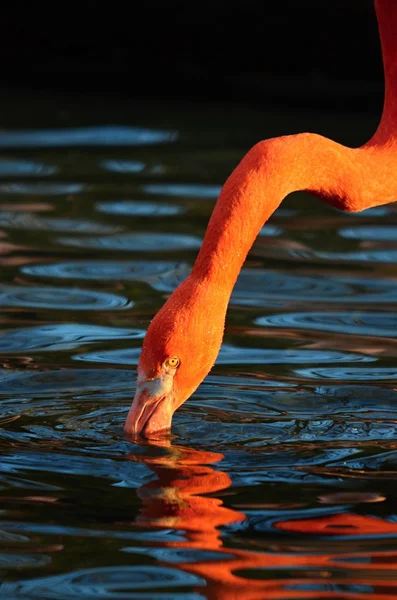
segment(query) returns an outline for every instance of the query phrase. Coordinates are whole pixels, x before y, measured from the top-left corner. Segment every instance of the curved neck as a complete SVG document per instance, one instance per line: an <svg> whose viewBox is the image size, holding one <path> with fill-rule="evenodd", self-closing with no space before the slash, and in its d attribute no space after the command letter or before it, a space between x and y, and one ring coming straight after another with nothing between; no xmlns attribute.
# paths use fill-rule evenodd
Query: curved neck
<svg viewBox="0 0 397 600"><path fill-rule="evenodd" d="M360 179L363 176L360 163L353 157L354 151L316 134L298 134L298 135L275 138L259 143L251 149L225 183L210 219L203 243L192 272L195 278L215 280L217 289L221 287L231 291L244 261L263 224L277 208L285 196L294 191L301 190L310 191L327 202L345 210L358 210L357 205L361 188ZM347 196L345 192L348 187L353 188L356 184L356 194Z"/></svg>
<svg viewBox="0 0 397 600"><path fill-rule="evenodd" d="M380 124L374 136L371 141L380 143L392 138L397 139L397 30L397 0L375 0L375 7L381 44L384 71L385 81L385 88L383 112Z"/></svg>
<svg viewBox="0 0 397 600"><path fill-rule="evenodd" d="M381 39L385 76L385 97L382 118L376 133L369 142L360 149L351 149L318 135L308 133L270 139L259 143L250 150L225 183L211 217L202 246L192 272L193 278L201 280L210 279L215 283L214 294L221 290L230 294L245 259L262 226L277 208L286 195L299 190L309 191L327 203L346 211L359 211L374 206L394 201L397 196L397 160L392 159L397 153L397 148L392 152L391 146L397 143L397 0L374 0Z"/></svg>

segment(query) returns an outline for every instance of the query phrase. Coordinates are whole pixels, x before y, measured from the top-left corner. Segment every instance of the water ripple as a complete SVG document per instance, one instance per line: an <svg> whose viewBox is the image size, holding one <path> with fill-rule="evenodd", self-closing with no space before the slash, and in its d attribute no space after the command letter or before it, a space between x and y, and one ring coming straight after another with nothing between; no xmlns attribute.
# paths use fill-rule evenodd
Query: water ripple
<svg viewBox="0 0 397 600"><path fill-rule="evenodd" d="M276 226L267 224L262 227L258 235L260 236L267 237L275 237L279 236L282 232L281 228Z"/></svg>
<svg viewBox="0 0 397 600"><path fill-rule="evenodd" d="M134 546L131 547L124 547L122 550L123 552L143 555L152 556L163 562L178 563L189 563L213 561L222 561L230 559L234 556L225 552L204 550L192 548L145 548Z"/></svg>
<svg viewBox="0 0 397 600"><path fill-rule="evenodd" d="M123 349L93 352L86 353L73 356L75 360L91 362L126 365L137 365L141 351L141 348L132 348L130 349Z"/></svg>
<svg viewBox="0 0 397 600"><path fill-rule="evenodd" d="M52 287L53 286L26 287L2 284L0 287L0 306L7 307L15 307L52 309L63 310L118 310L127 309L133 306L133 303L123 296L106 292L99 292L92 290L82 290L70 288Z"/></svg>
<svg viewBox="0 0 397 600"><path fill-rule="evenodd" d="M326 442L338 445L349 443L347 451L343 448L341 453L346 452L354 453L357 443L369 444L375 441L393 442L397 436L397 428L395 415L389 420L369 422L352 417L335 419L324 417L309 419L282 418L278 417L267 418L257 414L250 418L239 413L229 413L203 407L204 417L198 419L197 412L175 418L175 432L183 444L195 439L197 445L211 449L215 448L219 451L230 451L233 447L247 450L241 457L240 462L231 460L224 463L236 486L248 487L263 482L287 482L305 485L312 482L321 483L321 477L314 475L311 479L305 467L305 449L299 450L300 444ZM273 447L271 463L267 466L258 458L253 468L249 468L249 451L264 451ZM279 466L278 456L273 452L281 452L274 445L295 444L297 449L291 453L289 463ZM301 488L296 487L296 493L300 496ZM317 462L312 454L310 463ZM317 453L321 452L318 446Z"/></svg>
<svg viewBox="0 0 397 600"><path fill-rule="evenodd" d="M231 137L226 130L231 117L207 111L197 119L190 106L187 118L171 108L144 127L122 126L136 110L68 104L66 99L26 116L21 105L10 108L11 128L0 133L1 257L0 320L0 597L56 600L116 598L202 600L207 595L265 596L376 595L388 594L383 581L394 581L397 562L395 492L397 465L397 372L394 343L397 338L397 243L397 203L353 215L311 205L308 198L288 199L263 228L233 291L224 342L215 368L173 418L172 436L153 441L131 439L122 429L136 389L136 368L147 323L165 298L190 272L208 214L221 190L220 185L258 132L257 114L242 114ZM340 536L322 535L322 526L331 516L346 537L341 558ZM310 530L294 531L293 520L310 520ZM68 123L97 124L93 127L67 127ZM145 106L137 114L154 115L152 108Z"/></svg>
<svg viewBox="0 0 397 600"><path fill-rule="evenodd" d="M296 350L240 348L225 344L223 344L216 362L218 364L230 365L237 364L283 364L310 363L361 362L372 362L378 359L356 353L321 350ZM136 365L140 354L140 348L134 348L132 349L124 349L92 352L74 356L75 360L80 360L92 362L104 362L113 364L132 365Z"/></svg>
<svg viewBox="0 0 397 600"><path fill-rule="evenodd" d="M397 381L397 368L388 368L374 367L368 368L354 367L350 367L346 369L340 368L322 368L312 367L314 368L302 369L297 369L293 372L299 377L313 379L333 379L345 382L354 381L372 381L380 380Z"/></svg>
<svg viewBox="0 0 397 600"><path fill-rule="evenodd" d="M46 217L37 215L33 213L8 211L0 211L0 227L11 229L20 229L38 231L56 231L68 233L81 233L98 234L119 232L122 227L115 225L109 225L86 220L55 217Z"/></svg>
<svg viewBox="0 0 397 600"><path fill-rule="evenodd" d="M65 369L40 372L18 371L13 371L6 369L0 369L1 397L7 397L15 395L31 396L48 394L52 397L53 393L71 394L99 390L102 396L104 388L112 390L119 389L124 390L126 394L130 395L133 387L133 378L130 370L112 369ZM18 405L15 410L19 411Z"/></svg>
<svg viewBox="0 0 397 600"><path fill-rule="evenodd" d="M98 126L94 127L88 127L57 129L47 129L12 131L0 131L0 148L35 148L42 147L54 148L58 147L89 146L101 147L110 146L140 146L175 141L178 135L176 131L163 131L138 127L118 126Z"/></svg>
<svg viewBox="0 0 397 600"><path fill-rule="evenodd" d="M313 251L306 248L292 249L277 248L277 253L270 247L254 247L254 253L267 258L298 261L301 263L318 262L318 258L322 261L342 263L374 263L393 264L397 262L397 250L393 249L383 249L379 250L375 249L367 250L335 252L337 251Z"/></svg>
<svg viewBox="0 0 397 600"><path fill-rule="evenodd" d="M143 281L150 284L154 288L163 291L172 290L190 272L190 268L187 264L173 261L157 261L153 262L143 261L78 261L63 263L46 263L25 265L21 267L20 271L26 275L42 277L52 277L58 279L121 281Z"/></svg>
<svg viewBox="0 0 397 600"><path fill-rule="evenodd" d="M397 337L397 313L388 313L365 312L358 311L356 312L301 312L271 315L260 317L254 321L258 325L268 327L294 328L325 331L346 334L369 336L374 336Z"/></svg>
<svg viewBox="0 0 397 600"><path fill-rule="evenodd" d="M121 173L132 173L134 174L142 172L145 169L146 165L144 162L129 160L101 160L100 164L104 169L112 172Z"/></svg>
<svg viewBox="0 0 397 600"><path fill-rule="evenodd" d="M80 183L45 182L33 182L23 183L17 182L19 183L6 183L0 184L0 193L4 194L19 195L47 196L76 194L80 193L85 189L85 185Z"/></svg>
<svg viewBox="0 0 397 600"><path fill-rule="evenodd" d="M306 303L309 297L312 302L343 303L370 303L374 302L393 303L397 302L397 282L390 280L381 280L346 277L314 277L291 274L287 272L245 268L240 274L231 298L232 304L238 304L244 306L269 306L270 301L289 304L299 302Z"/></svg>
<svg viewBox="0 0 397 600"><path fill-rule="evenodd" d="M143 216L147 217L166 216L171 216L185 212L186 212L186 208L184 206L180 205L163 204L159 202L138 201L128 200L120 200L116 201L97 202L96 207L100 212L108 214L132 216Z"/></svg>
<svg viewBox="0 0 397 600"><path fill-rule="evenodd" d="M118 600L150 598L159 598L163 600L170 600L177 598L183 600L203 600L204 596L197 593L188 593L184 590L177 592L178 588L184 588L192 586L206 586L205 580L195 575L170 567L141 565L127 566L101 567L72 571L68 573L45 577L0 584L0 596L11 598L40 598L50 600L66 600L73 599L83 600L95 598L99 600L113 599ZM158 590L153 594L153 588Z"/></svg>
<svg viewBox="0 0 397 600"><path fill-rule="evenodd" d="M109 237L86 237L82 238L62 237L58 237L56 241L61 244L67 246L91 249L98 249L130 251L172 251L186 249L198 249L201 245L202 239L194 235L157 233L147 232L149 233L131 233L116 235Z"/></svg>
<svg viewBox="0 0 397 600"><path fill-rule="evenodd" d="M345 228L339 230L339 236L349 239L353 239L373 241L397 241L397 226L389 226L384 224L380 226L373 226L375 225Z"/></svg>
<svg viewBox="0 0 397 600"><path fill-rule="evenodd" d="M296 383L289 387L282 387L281 382L272 382L268 380L260 380L260 384L247 377L222 377L218 375L208 377L190 402L194 407L200 406L207 410L212 407L220 416L224 414L230 417L233 413L242 414L249 418L263 418L280 417L287 414L289 418L313 421L324 420L340 415L345 418L356 418L360 412L363 417L377 414L381 418L387 417L393 419L397 416L397 390L371 385L350 384L345 382L343 386L339 385L318 385L312 390L302 391L296 388ZM266 389L267 385L273 389Z"/></svg>
<svg viewBox="0 0 397 600"><path fill-rule="evenodd" d="M181 184L177 183L173 184L162 184L147 184L142 186L143 191L149 194L164 196L172 196L192 198L207 198L216 199L219 195L221 191L221 186L198 183L192 184Z"/></svg>
<svg viewBox="0 0 397 600"><path fill-rule="evenodd" d="M10 521L1 523L4 531L0 532L5 534L5 539L21 539L21 541L28 541L28 538L24 537L17 533L10 533L16 531L23 531L47 535L56 535L75 536L90 538L104 537L111 539L146 541L162 542L166 541L177 542L184 541L183 537L175 531L169 528L158 529L157 531L150 531L144 532L131 530L129 531L123 531L111 529L97 529L85 527L75 527L59 524L50 524L25 522L15 522ZM139 470L140 465L136 463L137 470ZM114 461L110 461L114 465Z"/></svg>
<svg viewBox="0 0 397 600"><path fill-rule="evenodd" d="M390 249L384 250L370 250L346 252L317 252L312 255L324 259L345 262L366 262L385 263L385 264L397 262L397 250Z"/></svg>
<svg viewBox="0 0 397 600"><path fill-rule="evenodd" d="M345 277L311 277L269 270L245 268L240 274L232 294L231 306L251 306L267 308L271 306L289 306L300 302L306 305L309 294L312 301L338 304L395 303L397 299L397 282L390 280L380 280ZM21 266L20 271L26 275L59 279L119 281L140 281L145 282L158 291L170 293L190 274L191 266L183 262L169 261L108 261L83 260L74 262L30 264Z"/></svg>
<svg viewBox="0 0 397 600"><path fill-rule="evenodd" d="M16 554L0 554L0 569L30 569L44 566L51 563L51 557L46 555L34 554L29 555L29 554L18 555Z"/></svg>
<svg viewBox="0 0 397 600"><path fill-rule="evenodd" d="M100 161L100 164L104 170L109 171L112 173L131 174L144 173L145 176L149 175L163 175L167 170L165 165L157 163L153 164L148 164L144 162L133 160L108 159Z"/></svg>
<svg viewBox="0 0 397 600"><path fill-rule="evenodd" d="M20 177L25 175L32 176L36 175L39 176L47 176L55 174L58 170L56 166L48 165L36 162L19 159L5 159L0 159L0 176L18 176Z"/></svg>
<svg viewBox="0 0 397 600"><path fill-rule="evenodd" d="M86 324L70 323L57 323L5 331L4 333L0 333L0 353L6 353L26 351L60 351L74 349L88 343L102 341L128 339L142 339L145 334L145 330L135 329L128 329Z"/></svg>

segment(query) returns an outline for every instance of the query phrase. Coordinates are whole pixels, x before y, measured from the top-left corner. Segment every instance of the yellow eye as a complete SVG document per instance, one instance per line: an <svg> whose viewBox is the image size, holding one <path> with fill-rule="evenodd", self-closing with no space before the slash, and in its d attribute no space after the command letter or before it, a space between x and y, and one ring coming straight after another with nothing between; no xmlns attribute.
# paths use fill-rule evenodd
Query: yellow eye
<svg viewBox="0 0 397 600"><path fill-rule="evenodd" d="M168 367L173 368L173 369L178 367L180 363L180 361L178 357L174 356L173 357L169 357L165 362L165 366Z"/></svg>

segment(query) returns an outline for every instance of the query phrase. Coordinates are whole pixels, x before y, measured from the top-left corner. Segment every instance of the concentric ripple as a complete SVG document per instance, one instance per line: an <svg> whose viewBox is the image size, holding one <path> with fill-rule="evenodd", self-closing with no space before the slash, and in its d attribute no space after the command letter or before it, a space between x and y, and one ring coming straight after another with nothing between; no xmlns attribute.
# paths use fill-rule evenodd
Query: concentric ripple
<svg viewBox="0 0 397 600"><path fill-rule="evenodd" d="M172 291L181 280L185 278L190 271L190 266L184 263L172 261L157 261L153 262L145 261L84 261L61 263L44 263L24 265L20 269L23 274L39 277L46 277L58 279L121 281L143 281L149 283L152 287L161 291Z"/></svg>
<svg viewBox="0 0 397 600"><path fill-rule="evenodd" d="M201 238L191 235L179 234L149 233L131 233L118 235L114 235L110 237L86 237L82 238L62 237L58 237L56 241L61 244L66 246L90 249L96 249L130 251L172 251L186 249L198 249L201 245Z"/></svg>
<svg viewBox="0 0 397 600"><path fill-rule="evenodd" d="M348 299L352 292L349 286L340 281L329 278L298 276L287 273L254 269L243 269L239 276L230 301L235 304L260 306L265 305L270 301L290 301L301 300L306 301L309 293L313 300L335 301Z"/></svg>
<svg viewBox="0 0 397 600"><path fill-rule="evenodd" d="M323 350L289 349L274 349L244 348L223 344L220 351L217 361L218 364L283 364L310 363L314 362L321 363L350 362L372 362L376 360L375 358L356 353Z"/></svg>
<svg viewBox="0 0 397 600"><path fill-rule="evenodd" d="M127 365L131 365L136 366L138 362L141 351L141 348L132 348L130 349L126 349L92 352L80 354L73 356L75 360L88 362Z"/></svg>
<svg viewBox="0 0 397 600"><path fill-rule="evenodd" d="M269 327L293 328L317 330L337 333L368 336L374 336L397 337L397 313L386 312L388 313L364 312L359 311L355 312L328 312L302 312L279 314L260 317L254 321L258 325Z"/></svg>
<svg viewBox="0 0 397 600"><path fill-rule="evenodd" d="M58 351L74 349L86 344L101 341L128 339L140 339L144 337L146 331L138 329L127 329L86 324L72 323L58 323L24 328L12 330L7 330L0 334L0 353L9 353L27 351Z"/></svg>
<svg viewBox="0 0 397 600"><path fill-rule="evenodd" d="M309 294L312 301L327 303L349 304L360 303L395 303L397 299L397 282L390 280L381 280L344 277L310 277L302 275L294 275L287 272L244 268L240 274L231 297L231 305L267 307L271 304L292 304L298 302L306 303ZM189 274L192 267L186 263L171 261L92 261L82 260L73 262L32 264L21 266L20 271L26 275L59 279L121 281L144 281L159 291L171 293Z"/></svg>
<svg viewBox="0 0 397 600"><path fill-rule="evenodd" d="M0 306L12 308L17 307L50 309L63 310L118 310L127 309L133 306L133 303L123 296L111 293L77 289L46 286L33 287L35 286L24 287L15 285L8 285L2 284L0 287Z"/></svg>
<svg viewBox="0 0 397 600"><path fill-rule="evenodd" d="M337 252L339 251L312 251L308 249L288 249L278 248L276 253L273 248L265 247L254 247L254 253L263 257L280 260L288 260L297 261L301 263L319 262L333 263L366 263L393 264L397 262L397 250L393 249L376 249L360 250Z"/></svg>
<svg viewBox="0 0 397 600"><path fill-rule="evenodd" d="M359 262L366 263L364 262L384 263L386 264L391 263L393 264L397 262L397 250L366 250L354 252L317 252L316 254L319 258L323 258L327 260L339 260L342 262Z"/></svg>
<svg viewBox="0 0 397 600"><path fill-rule="evenodd" d="M186 594L186 590L178 591L178 588L185 588L189 586L206 586L205 580L199 577L175 568L158 566L137 565L129 566L101 567L70 572L53 576L22 580L18 583L6 583L0 584L0 596L11 598L40 598L48 600L67 600L71 599L88 600L95 598L99 600L126 600L130 598L145 598L154 597L150 591L154 588L160 591L155 593L155 597L165 600L170 600L174 598L182 600L201 600L202 596L196 593Z"/></svg>
<svg viewBox="0 0 397 600"><path fill-rule="evenodd" d="M231 297L231 303L246 306L268 306L271 301L281 303L292 304L298 302L306 303L308 298L313 302L340 303L395 303L397 299L397 282L393 280L382 280L346 277L313 277L292 274L288 272L246 268L241 271Z"/></svg>
<svg viewBox="0 0 397 600"><path fill-rule="evenodd" d="M356 353L332 351L314 350L286 350L268 349L240 348L223 344L216 362L223 365L244 364L282 364L313 363L366 362L374 362L376 359L372 357ZM140 353L140 348L135 348L131 349L125 349L85 353L77 355L73 358L80 360L91 362L104 362L112 364L132 365L136 365L138 361Z"/></svg>
<svg viewBox="0 0 397 600"><path fill-rule="evenodd" d="M306 303L309 294L312 301L327 303L348 304L393 303L397 302L397 282L390 280L380 280L345 277L310 277L302 275L294 275L287 272L245 268L240 274L231 297L231 305L266 307L280 305L290 305L298 302ZM20 269L23 274L39 277L46 277L58 279L121 281L144 281L159 291L171 293L190 273L192 267L186 263L171 261L91 261L83 260L64 263L48 263L24 265Z"/></svg>
<svg viewBox="0 0 397 600"><path fill-rule="evenodd" d="M345 368L316 368L301 369L297 369L293 372L299 377L314 379L333 379L348 383L352 381L367 381L380 380L397 382L397 368L384 368L378 367L364 368L358 367L343 369Z"/></svg>
<svg viewBox="0 0 397 600"><path fill-rule="evenodd" d="M315 252L313 255L321 259L344 262L381 263L389 264L390 263L397 263L397 250L391 249L379 250L373 249L373 250L342 252Z"/></svg>

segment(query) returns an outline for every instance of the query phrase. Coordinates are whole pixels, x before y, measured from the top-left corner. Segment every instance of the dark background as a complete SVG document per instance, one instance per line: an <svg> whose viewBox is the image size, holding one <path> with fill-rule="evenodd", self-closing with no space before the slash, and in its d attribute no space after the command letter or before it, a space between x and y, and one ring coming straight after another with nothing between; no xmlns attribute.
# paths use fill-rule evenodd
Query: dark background
<svg viewBox="0 0 397 600"><path fill-rule="evenodd" d="M81 93L121 94L134 98L146 97L234 101L263 104L272 103L323 108L379 111L382 103L383 76L376 19L372 0L283 0L267 2L263 0L245 0L235 4L229 0L184 1L99 4L91 1L74 4L16 3L2 15L0 43L2 56L0 80L1 89L14 88Z"/></svg>

